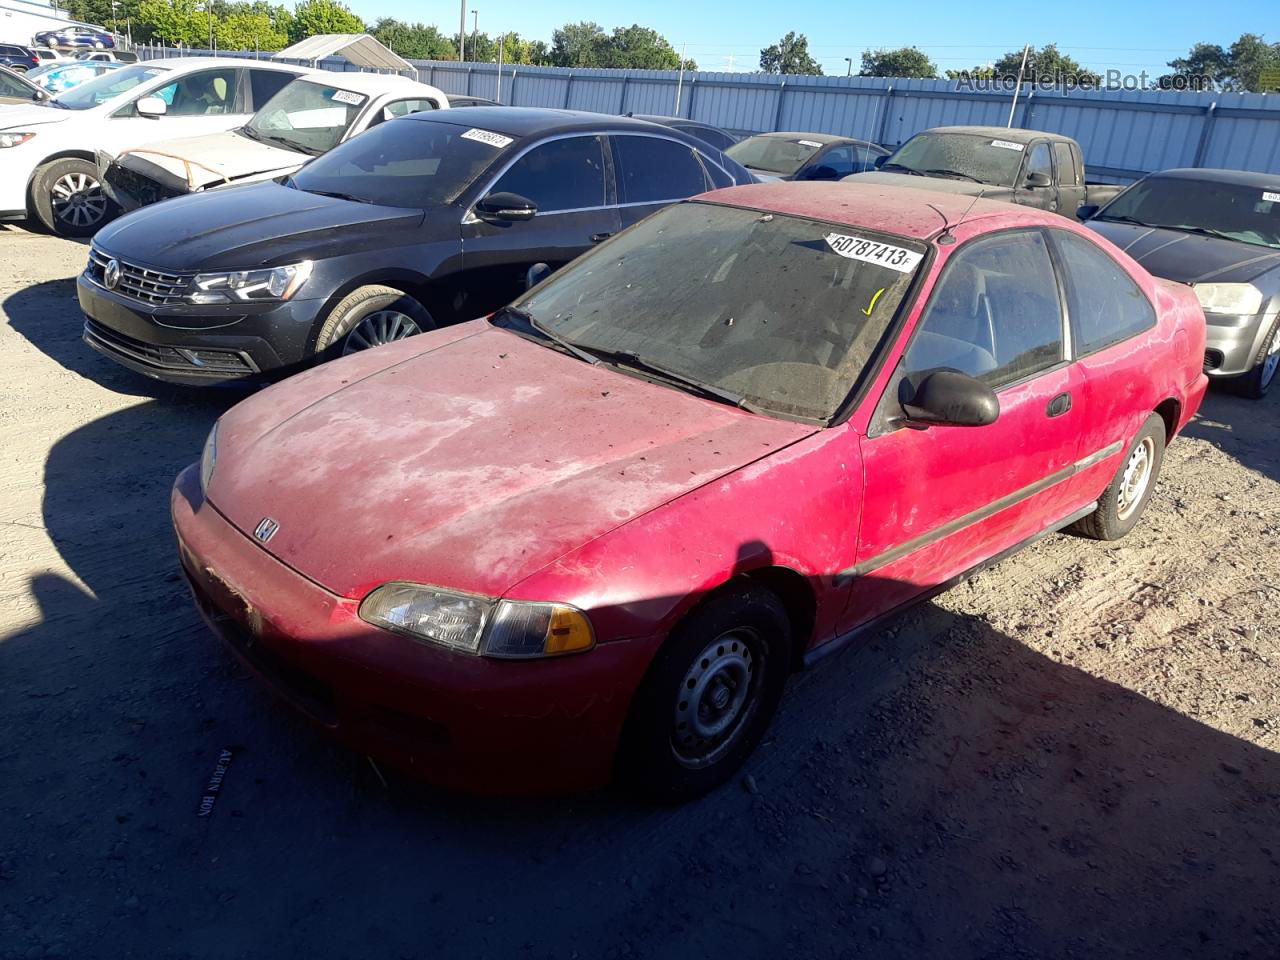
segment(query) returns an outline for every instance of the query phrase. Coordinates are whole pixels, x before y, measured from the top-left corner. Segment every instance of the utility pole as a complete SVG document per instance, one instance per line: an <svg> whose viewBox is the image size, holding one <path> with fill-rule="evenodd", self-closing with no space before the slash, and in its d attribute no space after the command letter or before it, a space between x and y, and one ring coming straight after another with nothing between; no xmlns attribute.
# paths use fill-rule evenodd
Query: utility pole
<svg viewBox="0 0 1280 960"><path fill-rule="evenodd" d="M473 58L478 58L478 10L472 8L471 12L473 16L473 33L472 54Z"/></svg>
<svg viewBox="0 0 1280 960"><path fill-rule="evenodd" d="M501 101L502 71L503 63L505 39L505 35L500 33L497 60L496 92L495 99L500 105Z"/></svg>
<svg viewBox="0 0 1280 960"><path fill-rule="evenodd" d="M683 76L685 68L685 53L687 49L687 42L681 47L679 72L676 93L674 115L678 117L680 114L680 107L682 90Z"/></svg>
<svg viewBox="0 0 1280 960"><path fill-rule="evenodd" d="M1030 45L1025 45L1024 51L1018 75L1010 111L1007 128L1011 128L1013 122L1021 86L1028 58Z"/></svg>
<svg viewBox="0 0 1280 960"><path fill-rule="evenodd" d="M847 64L847 71L846 75L847 77L851 76L852 72L852 66L853 58L849 57L844 57Z"/></svg>
<svg viewBox="0 0 1280 960"><path fill-rule="evenodd" d="M209 48L212 52L214 48L214 32L213 19L212 0L206 0L206 6L208 19L209 39Z"/></svg>
<svg viewBox="0 0 1280 960"><path fill-rule="evenodd" d="M465 20L467 9L466 4L468 0L461 0L461 7L459 37L458 47L459 61L462 62L466 60L465 51Z"/></svg>

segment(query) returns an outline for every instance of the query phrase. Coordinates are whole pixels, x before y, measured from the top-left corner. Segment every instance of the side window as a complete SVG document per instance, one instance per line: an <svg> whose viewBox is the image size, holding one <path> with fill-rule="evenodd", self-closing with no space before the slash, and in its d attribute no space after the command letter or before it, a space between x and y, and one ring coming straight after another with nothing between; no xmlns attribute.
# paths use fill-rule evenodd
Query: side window
<svg viewBox="0 0 1280 960"><path fill-rule="evenodd" d="M250 109L255 111L262 107L278 92L295 79L293 74L283 71L256 69L248 70L249 76L252 101Z"/></svg>
<svg viewBox="0 0 1280 960"><path fill-rule="evenodd" d="M696 154L703 167L707 182L707 189L717 189L734 186L734 181L728 173L711 158L700 152Z"/></svg>
<svg viewBox="0 0 1280 960"><path fill-rule="evenodd" d="M1079 184L1079 178L1070 145L1065 142L1054 142L1053 147L1054 158L1057 174L1057 181L1060 186L1075 186Z"/></svg>
<svg viewBox="0 0 1280 960"><path fill-rule="evenodd" d="M683 199L707 190L704 174L692 148L674 141L644 136L614 136L611 141L617 170L621 203L642 203Z"/></svg>
<svg viewBox="0 0 1280 960"><path fill-rule="evenodd" d="M167 102L169 116L195 116L233 114L236 91L236 70L232 68L194 72L151 93Z"/></svg>
<svg viewBox="0 0 1280 960"><path fill-rule="evenodd" d="M394 101L384 106L384 111L390 114L390 118L395 118L437 109L437 105L433 100L421 98Z"/></svg>
<svg viewBox="0 0 1280 960"><path fill-rule="evenodd" d="M853 149L855 154L857 167L854 172L863 172L873 170L876 158L880 156L888 156L870 148L855 146Z"/></svg>
<svg viewBox="0 0 1280 960"><path fill-rule="evenodd" d="M1076 356L1089 354L1154 327L1157 321L1154 308L1130 275L1106 253L1087 239L1062 231L1053 231L1054 242L1060 254L1065 276L1068 307Z"/></svg>
<svg viewBox="0 0 1280 960"><path fill-rule="evenodd" d="M1063 359L1063 325L1056 278L1043 234L1021 231L979 240L956 253L942 275L904 359L907 373L920 373L941 368L954 369L980 379L994 390L1054 365Z"/></svg>
<svg viewBox="0 0 1280 960"><path fill-rule="evenodd" d="M1042 173L1050 178L1052 183L1052 172L1050 148L1047 142L1039 142L1032 147L1028 155L1024 177L1034 173Z"/></svg>
<svg viewBox="0 0 1280 960"><path fill-rule="evenodd" d="M508 191L533 200L540 213L604 206L606 201L603 152L601 138L594 136L584 136L550 141L535 147L520 158L494 185L490 192Z"/></svg>
<svg viewBox="0 0 1280 960"><path fill-rule="evenodd" d="M681 128L687 133L720 150L726 149L736 142L732 137L715 128L697 125L689 125Z"/></svg>
<svg viewBox="0 0 1280 960"><path fill-rule="evenodd" d="M830 167L835 171L837 177L849 176L856 171L853 150L849 145L842 145L831 149L821 155L817 161L818 165Z"/></svg>

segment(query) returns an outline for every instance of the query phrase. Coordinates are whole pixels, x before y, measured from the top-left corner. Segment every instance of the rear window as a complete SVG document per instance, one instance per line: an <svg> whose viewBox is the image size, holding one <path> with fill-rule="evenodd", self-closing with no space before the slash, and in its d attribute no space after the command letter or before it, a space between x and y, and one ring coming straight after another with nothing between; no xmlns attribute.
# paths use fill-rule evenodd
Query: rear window
<svg viewBox="0 0 1280 960"><path fill-rule="evenodd" d="M822 146L819 142L798 138L793 140L774 137L756 136L739 142L727 148L725 154L744 166L786 176L794 174L811 159Z"/></svg>

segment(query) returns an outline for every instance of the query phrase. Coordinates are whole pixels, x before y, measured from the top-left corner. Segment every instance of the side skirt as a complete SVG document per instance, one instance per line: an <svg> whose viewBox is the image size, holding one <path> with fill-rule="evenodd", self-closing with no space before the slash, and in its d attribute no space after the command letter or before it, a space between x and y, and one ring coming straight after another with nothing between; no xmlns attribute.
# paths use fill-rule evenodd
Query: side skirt
<svg viewBox="0 0 1280 960"><path fill-rule="evenodd" d="M1094 502L1072 513L1041 531L936 586L842 635L809 650L804 656L803 663L806 668L853 643L915 605L925 602L999 563L1035 543L1056 533L1096 511L1098 503Z"/></svg>

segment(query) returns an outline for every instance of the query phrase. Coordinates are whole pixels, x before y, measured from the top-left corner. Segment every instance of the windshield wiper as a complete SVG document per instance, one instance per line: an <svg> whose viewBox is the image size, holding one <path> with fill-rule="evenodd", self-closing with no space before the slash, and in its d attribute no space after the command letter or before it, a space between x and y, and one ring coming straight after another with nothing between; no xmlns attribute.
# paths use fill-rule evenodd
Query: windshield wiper
<svg viewBox="0 0 1280 960"><path fill-rule="evenodd" d="M887 170L890 168L901 170L911 175L924 176L925 174L914 168L899 163L887 162L881 165L880 170Z"/></svg>
<svg viewBox="0 0 1280 960"><path fill-rule="evenodd" d="M1113 214L1109 215L1096 215L1093 219L1111 222L1122 222L1129 223L1149 228L1159 228L1159 225L1151 224L1130 216L1121 214Z"/></svg>
<svg viewBox="0 0 1280 960"><path fill-rule="evenodd" d="M1235 242L1249 242L1247 241L1242 241L1238 238L1227 233L1211 228L1199 226L1180 226L1169 225L1164 228L1178 231L1192 233L1203 235Z"/></svg>
<svg viewBox="0 0 1280 960"><path fill-rule="evenodd" d="M927 169L924 173L945 176L952 176L961 177L977 183L985 183L985 181L964 172L945 168Z"/></svg>
<svg viewBox="0 0 1280 960"><path fill-rule="evenodd" d="M369 204L374 204L374 201L347 193L335 191L326 191L296 187L296 181L292 181L297 189L302 189L316 195L330 197L348 201Z"/></svg>
<svg viewBox="0 0 1280 960"><path fill-rule="evenodd" d="M600 363L600 358L594 354L561 337L539 324L529 312L509 305L501 308L495 316L511 317L520 321L528 328L543 338L557 345L567 352L589 364L596 365Z"/></svg>
<svg viewBox="0 0 1280 960"><path fill-rule="evenodd" d="M315 156L319 155L325 151L283 137L266 134L247 125L237 129L237 132L255 141L270 145L277 144L289 149Z"/></svg>
<svg viewBox="0 0 1280 960"><path fill-rule="evenodd" d="M696 380L642 358L632 352L599 350L589 347L584 347L605 362L613 366L629 368L674 387L688 391L697 395L755 413L763 413L759 407L746 399L742 394Z"/></svg>

